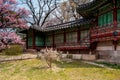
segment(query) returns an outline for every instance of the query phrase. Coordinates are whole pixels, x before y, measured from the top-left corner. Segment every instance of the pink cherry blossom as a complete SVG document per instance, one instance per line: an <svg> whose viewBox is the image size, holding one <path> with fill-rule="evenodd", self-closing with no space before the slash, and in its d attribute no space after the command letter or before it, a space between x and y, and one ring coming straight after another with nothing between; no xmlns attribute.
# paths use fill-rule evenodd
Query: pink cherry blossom
<svg viewBox="0 0 120 80"><path fill-rule="evenodd" d="M27 17L29 13L29 11L28 11L24 8L18 8L14 5L17 5L16 2L17 4L16 0L0 0L0 27L5 27L3 28L8 27L15 27L24 28L28 28L27 24L23 18L23 17ZM15 8L17 9L14 9Z"/></svg>
<svg viewBox="0 0 120 80"><path fill-rule="evenodd" d="M27 17L25 18L27 18L29 14L29 10L28 12L25 8L18 8L17 5L17 1L15 0L0 0L0 38L2 38L0 41L0 50L2 45L3 48L5 45L9 45L9 41L7 40L11 40L11 43L16 44L23 44L23 42L21 40L20 36L18 36L15 32L11 32L7 31L6 32L2 32L2 29L11 28L20 28L24 29L22 28L28 29L27 23L26 22L23 18Z"/></svg>
<svg viewBox="0 0 120 80"><path fill-rule="evenodd" d="M10 44L9 43L8 40L12 40L11 41L10 43L15 44L22 44L23 46L24 42L23 43L20 36L19 36L14 32L2 32L1 31L0 36L2 39L2 41L0 43L0 47L6 45Z"/></svg>
<svg viewBox="0 0 120 80"><path fill-rule="evenodd" d="M18 11L18 13L20 13L22 15L26 16L30 14L30 11L29 11L24 8L20 8Z"/></svg>
<svg viewBox="0 0 120 80"><path fill-rule="evenodd" d="M0 5L4 4L3 3L3 0L0 0Z"/></svg>
<svg viewBox="0 0 120 80"><path fill-rule="evenodd" d="M17 1L15 0L9 0L10 3L13 4L17 3Z"/></svg>

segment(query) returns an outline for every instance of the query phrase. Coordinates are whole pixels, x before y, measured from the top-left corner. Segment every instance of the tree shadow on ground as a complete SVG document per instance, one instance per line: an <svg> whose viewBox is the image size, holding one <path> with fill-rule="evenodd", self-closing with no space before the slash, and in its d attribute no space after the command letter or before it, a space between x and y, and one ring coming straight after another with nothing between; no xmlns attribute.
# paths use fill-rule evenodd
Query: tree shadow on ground
<svg viewBox="0 0 120 80"><path fill-rule="evenodd" d="M40 70L49 69L49 67L45 66L35 66L37 67L32 67L32 70Z"/></svg>

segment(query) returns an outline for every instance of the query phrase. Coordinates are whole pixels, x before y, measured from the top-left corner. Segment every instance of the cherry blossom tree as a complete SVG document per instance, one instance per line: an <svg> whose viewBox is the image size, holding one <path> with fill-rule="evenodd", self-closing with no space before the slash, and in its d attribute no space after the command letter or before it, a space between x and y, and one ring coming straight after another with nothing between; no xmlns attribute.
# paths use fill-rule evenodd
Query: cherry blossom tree
<svg viewBox="0 0 120 80"><path fill-rule="evenodd" d="M11 43L12 44L24 44L24 41L23 43L20 36L19 36L14 32L1 32L0 34L1 38L2 36L0 44L0 49L4 49L9 47L7 46Z"/></svg>
<svg viewBox="0 0 120 80"><path fill-rule="evenodd" d="M25 17L29 14L28 11L23 8L17 8L17 4L16 0L0 0L0 28L12 27L16 27L25 28L27 27L27 25L24 19L22 18Z"/></svg>
<svg viewBox="0 0 120 80"><path fill-rule="evenodd" d="M7 46L10 42L13 43L17 43L21 44L21 40L19 36L17 35L13 29L18 28L23 28L21 29L26 28L28 29L28 27L25 20L23 19L28 17L26 16L29 14L29 10L28 12L25 8L18 8L17 5L18 5L16 0L0 0L0 46Z"/></svg>

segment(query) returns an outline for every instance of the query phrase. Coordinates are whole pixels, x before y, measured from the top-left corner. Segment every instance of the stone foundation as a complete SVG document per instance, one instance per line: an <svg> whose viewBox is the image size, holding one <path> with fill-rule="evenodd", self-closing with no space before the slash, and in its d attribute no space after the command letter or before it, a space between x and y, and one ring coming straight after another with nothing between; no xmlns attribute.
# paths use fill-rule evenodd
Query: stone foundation
<svg viewBox="0 0 120 80"><path fill-rule="evenodd" d="M76 60L82 59L82 54L73 54L72 57L73 55L73 59L78 59Z"/></svg>
<svg viewBox="0 0 120 80"><path fill-rule="evenodd" d="M99 55L96 57L99 59L101 59L112 62L120 63L120 43L117 44L117 46L116 50L114 50L114 46L112 42L113 41L109 41L105 42L99 42L96 49L95 54Z"/></svg>
<svg viewBox="0 0 120 80"><path fill-rule="evenodd" d="M72 59L81 60L81 59L84 60L96 60L96 54L92 55L88 54L90 53L89 50L73 50L69 51L63 53L66 53L66 54L62 54L63 59L64 58L67 58L67 53L68 52L68 54L72 55Z"/></svg>
<svg viewBox="0 0 120 80"><path fill-rule="evenodd" d="M89 50L71 50L69 51L63 52L66 53L68 52L70 54L89 54Z"/></svg>
<svg viewBox="0 0 120 80"><path fill-rule="evenodd" d="M72 59L79 60L96 60L96 55L83 54L69 54L72 55ZM62 58L67 58L67 54L62 54Z"/></svg>
<svg viewBox="0 0 120 80"><path fill-rule="evenodd" d="M96 55L83 54L82 57L83 60L88 60L93 61L91 60L96 60Z"/></svg>

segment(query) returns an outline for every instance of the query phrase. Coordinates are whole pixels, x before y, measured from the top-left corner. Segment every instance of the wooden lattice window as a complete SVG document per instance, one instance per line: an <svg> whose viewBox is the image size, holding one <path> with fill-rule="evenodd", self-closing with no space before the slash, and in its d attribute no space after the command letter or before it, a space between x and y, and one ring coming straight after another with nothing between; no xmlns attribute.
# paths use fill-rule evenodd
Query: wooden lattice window
<svg viewBox="0 0 120 80"><path fill-rule="evenodd" d="M107 13L108 17L107 20L107 24L109 24L113 22L113 12L109 12Z"/></svg>
<svg viewBox="0 0 120 80"><path fill-rule="evenodd" d="M31 28L28 32L28 45L29 47L33 46L33 40L32 35L33 37L33 32Z"/></svg>
<svg viewBox="0 0 120 80"><path fill-rule="evenodd" d="M117 8L120 8L120 0L117 0Z"/></svg>
<svg viewBox="0 0 120 80"><path fill-rule="evenodd" d="M77 32L70 32L66 34L66 41L69 42L77 42Z"/></svg>
<svg viewBox="0 0 120 80"><path fill-rule="evenodd" d="M120 22L120 9L118 9L117 12L117 21Z"/></svg>
<svg viewBox="0 0 120 80"><path fill-rule="evenodd" d="M98 25L100 26L104 25L103 24L102 16L99 16L98 19Z"/></svg>
<svg viewBox="0 0 120 80"><path fill-rule="evenodd" d="M83 30L85 31L81 31L81 34L80 37L82 41L83 39L89 37L89 30Z"/></svg>
<svg viewBox="0 0 120 80"><path fill-rule="evenodd" d="M45 44L46 42L46 46L52 46L52 35L47 35L46 37Z"/></svg>
<svg viewBox="0 0 120 80"><path fill-rule="evenodd" d="M101 26L99 27L104 26L113 22L113 12L111 12L113 11L109 12L99 16L98 19L98 26Z"/></svg>
<svg viewBox="0 0 120 80"><path fill-rule="evenodd" d="M36 41L35 42L36 46L44 46L44 42L43 38L39 35L36 35L36 40L35 38Z"/></svg>
<svg viewBox="0 0 120 80"><path fill-rule="evenodd" d="M33 45L33 41L32 37L28 37L28 46L32 46Z"/></svg>
<svg viewBox="0 0 120 80"><path fill-rule="evenodd" d="M55 41L56 45L58 43L63 43L63 38L64 38L63 34L56 34L55 37Z"/></svg>

